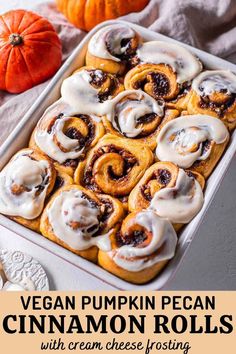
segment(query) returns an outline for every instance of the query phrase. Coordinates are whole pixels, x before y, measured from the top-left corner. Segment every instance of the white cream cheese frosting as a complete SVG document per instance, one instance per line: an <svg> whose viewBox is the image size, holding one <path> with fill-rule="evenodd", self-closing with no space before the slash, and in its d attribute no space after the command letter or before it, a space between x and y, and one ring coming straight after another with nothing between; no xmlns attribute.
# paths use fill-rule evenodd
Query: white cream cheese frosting
<svg viewBox="0 0 236 354"><path fill-rule="evenodd" d="M84 250L96 245L103 250L108 251L111 247L109 238L109 234L100 235L95 237L94 234L99 230L99 223L100 209L91 203L91 201L83 197L83 193L76 189L61 192L53 201L52 204L47 211L47 215L51 226L55 236L75 250Z"/></svg>
<svg viewBox="0 0 236 354"><path fill-rule="evenodd" d="M202 69L202 65L200 61L189 51L185 48L176 44L160 41L149 41L151 42L146 42L138 48L137 52L137 56L140 60L141 63L166 64L170 66L176 74L178 83L181 84L188 81L192 80Z"/></svg>
<svg viewBox="0 0 236 354"><path fill-rule="evenodd" d="M87 70L83 69L72 75L64 80L61 87L61 92L62 100L68 104L72 109L74 111L80 114L87 114L89 115L94 114L100 116L106 114L109 107L108 101L102 102L99 101L99 95L98 97L99 90L91 85L92 78Z"/></svg>
<svg viewBox="0 0 236 354"><path fill-rule="evenodd" d="M99 90L94 87L90 84L91 80L89 72L85 70L81 70L64 80L61 88L62 100L68 104L74 112L91 115L100 116L100 117L106 115L111 122L114 122L115 107L120 101L122 99L127 96L133 95L137 97L137 102L129 107L125 111L129 111L128 120L124 118L124 110L120 126L129 137L138 135L139 133L135 127L137 118L144 114L144 112L151 113L151 110L161 116L163 115L163 104L154 100L152 97L140 90L128 90L121 92L116 96L103 102L100 102L98 94Z"/></svg>
<svg viewBox="0 0 236 354"><path fill-rule="evenodd" d="M41 130L39 125L35 132L34 137L36 143L38 147L50 157L56 161L60 163L64 163L68 159L74 159L78 158L84 152L84 147L80 147L80 142L76 139L72 139L67 136L63 133L63 129L65 124L71 117L61 117L56 120L52 129L50 133L46 130ZM55 137L59 144L59 146L55 141ZM60 145L62 148L61 150Z"/></svg>
<svg viewBox="0 0 236 354"><path fill-rule="evenodd" d="M209 70L201 73L196 77L195 78L192 83L192 88L198 95L202 96L206 96L210 95L215 92L224 92L224 93L229 95L233 93L236 93L236 75L231 72L228 70Z"/></svg>
<svg viewBox="0 0 236 354"><path fill-rule="evenodd" d="M155 193L153 198L150 204L149 209L154 211L161 217L167 218L170 222L175 223L181 223L185 224L191 221L194 216L201 210L204 200L202 189L198 181L194 177L190 177L183 169L179 169L179 170L175 186L161 189Z"/></svg>
<svg viewBox="0 0 236 354"><path fill-rule="evenodd" d="M148 210L137 213L135 222L144 227L147 231L152 233L152 239L148 246L142 247L135 247L131 245L125 245L108 253L116 264L122 268L132 272L137 272L152 266L159 262L171 259L174 256L177 243L177 235L171 223L166 219L159 217L154 211Z"/></svg>
<svg viewBox="0 0 236 354"><path fill-rule="evenodd" d="M204 160L209 156L211 147L206 152L202 152L202 143L207 140L213 141L217 144L222 144L228 139L229 135L228 131L224 124L219 119L205 115L194 115L190 116L183 116L170 121L161 129L157 139L156 155L160 161L169 161L174 163L183 168L190 168L196 160Z"/></svg>
<svg viewBox="0 0 236 354"><path fill-rule="evenodd" d="M130 39L135 36L135 32L128 26L120 24L115 24L110 26L104 27L97 31L97 32L90 40L88 46L88 51L93 55L100 58L107 59L118 62L121 60L117 56L125 52L127 46L122 46L121 43L122 39Z"/></svg>
<svg viewBox="0 0 236 354"><path fill-rule="evenodd" d="M122 134L129 138L133 138L139 135L142 131L142 124L139 123L138 120L145 115L154 113L158 116L162 117L164 113L164 102L160 101L158 102L153 98L140 90L127 90L119 94L112 100L111 105L111 109L107 116L108 120L110 120L115 129L119 130Z"/></svg>
<svg viewBox="0 0 236 354"><path fill-rule="evenodd" d="M30 158L31 151L18 152L8 164L4 168L0 173L0 212L7 215L14 216L20 216L30 220L35 218L40 215L43 209L46 195L49 183L48 181L50 174L49 163L45 160L38 161ZM13 191L15 186L20 186L22 190L14 194ZM39 191L39 186L43 186L43 190Z"/></svg>

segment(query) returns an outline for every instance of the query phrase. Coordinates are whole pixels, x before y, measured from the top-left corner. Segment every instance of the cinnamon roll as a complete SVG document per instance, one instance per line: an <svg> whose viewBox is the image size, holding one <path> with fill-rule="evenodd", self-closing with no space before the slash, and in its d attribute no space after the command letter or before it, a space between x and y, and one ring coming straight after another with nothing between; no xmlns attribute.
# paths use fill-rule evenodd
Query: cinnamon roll
<svg viewBox="0 0 236 354"><path fill-rule="evenodd" d="M139 35L132 29L128 26L123 24L115 24L110 26L104 27L96 32L96 34L90 39L86 56L86 65L90 65L96 68L101 69L107 72L117 74L123 74L127 66L127 63L132 57L135 53L138 46L141 40Z"/></svg>
<svg viewBox="0 0 236 354"><path fill-rule="evenodd" d="M64 172L64 170L59 167L56 167L56 178L54 186L52 193L52 194L54 193L61 188L72 184L74 183L73 178L68 174Z"/></svg>
<svg viewBox="0 0 236 354"><path fill-rule="evenodd" d="M40 231L45 237L67 249L93 262L97 261L98 247L105 251L109 251L111 247L109 236L114 231L116 226L123 216L123 208L121 203L115 198L103 196L98 197L93 192L89 191L78 185L69 185L60 189L54 194L44 210L41 218L40 227Z"/></svg>
<svg viewBox="0 0 236 354"><path fill-rule="evenodd" d="M44 207L45 201L52 190L56 179L56 172L51 162L47 157L32 149L23 149L16 153L0 173L0 212L21 224L31 229L38 231L39 229L39 217Z"/></svg>
<svg viewBox="0 0 236 354"><path fill-rule="evenodd" d="M150 96L142 91L131 90L129 91L125 91L119 94L113 101L112 109L110 111L107 115L103 117L103 122L106 132L114 134L118 136L122 136L135 139L147 145L153 150L156 145L156 138L159 126L162 120L164 113L164 102L160 101L158 102Z"/></svg>
<svg viewBox="0 0 236 354"><path fill-rule="evenodd" d="M86 160L80 162L75 172L74 178L75 182L84 186L98 193L103 193L115 196L126 196L133 188L153 161L153 153L148 147L136 141L118 137L107 133L98 143L94 148L89 151Z"/></svg>
<svg viewBox="0 0 236 354"><path fill-rule="evenodd" d="M161 271L168 261L174 256L177 243L177 235L171 223L166 219L161 218L153 211L150 210L146 211L136 212L129 214L124 220L120 232L114 233L110 236L112 249L111 251L106 251L100 250L98 256L98 262L100 266L117 276L132 283L139 284L146 283L152 279Z"/></svg>
<svg viewBox="0 0 236 354"><path fill-rule="evenodd" d="M189 114L207 114L221 119L230 131L236 127L236 75L229 71L223 70L208 70L210 71L205 71L200 74L193 80L191 94L187 107Z"/></svg>
<svg viewBox="0 0 236 354"><path fill-rule="evenodd" d="M59 167L61 171L72 176L79 160L83 159L89 147L93 147L104 133L104 128L102 123L93 116L73 113L68 105L64 104L64 106L60 100L54 105L48 109L38 123L32 134L30 141L29 146L39 150L51 158L54 162L56 167Z"/></svg>
<svg viewBox="0 0 236 354"><path fill-rule="evenodd" d="M99 102L103 102L116 96L116 95L124 90L123 79L119 78L115 75L105 71L101 69L95 69L94 67L90 66L85 66L76 70L73 74L74 75L79 72L82 71L86 71L90 77L90 78L89 82L92 87L98 90L98 98Z"/></svg>
<svg viewBox="0 0 236 354"><path fill-rule="evenodd" d="M172 120L165 124L158 134L157 141L156 156L161 161L170 161L183 168L189 168L200 173L206 178L210 175L215 166L223 153L226 146L229 140L229 134L227 129L223 123L219 119L205 115L196 115L188 116L184 115L184 116Z"/></svg>
<svg viewBox="0 0 236 354"><path fill-rule="evenodd" d="M124 87L120 80L116 76L98 69L96 70L90 67L83 67L74 72L74 74L64 80L61 87L61 91L62 101L70 106L74 112L101 117L109 111L110 107L110 100L120 92L124 90Z"/></svg>
<svg viewBox="0 0 236 354"><path fill-rule="evenodd" d="M203 204L203 190L205 182L203 176L196 172L189 171L185 171L174 164L170 162L158 162L149 167L139 182L131 192L129 197L128 204L129 209L131 212L144 209L149 209L155 211L160 216L169 219L169 221L173 223L176 230L180 228L181 224L186 224L199 212Z"/></svg>
<svg viewBox="0 0 236 354"><path fill-rule="evenodd" d="M156 99L160 99L161 98L168 102L169 107L183 110L187 107L188 94L190 87L190 81L201 71L202 66L199 60L185 48L175 44L158 41L150 41L152 42L147 42L138 48L136 57L135 59L138 64L127 73L125 77L125 89L141 89Z"/></svg>

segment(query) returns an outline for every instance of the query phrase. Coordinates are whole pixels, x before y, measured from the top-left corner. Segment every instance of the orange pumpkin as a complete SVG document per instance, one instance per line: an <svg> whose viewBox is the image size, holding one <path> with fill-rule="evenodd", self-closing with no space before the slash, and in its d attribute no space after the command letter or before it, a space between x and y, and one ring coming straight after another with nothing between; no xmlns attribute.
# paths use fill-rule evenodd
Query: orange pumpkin
<svg viewBox="0 0 236 354"><path fill-rule="evenodd" d="M75 26L88 31L99 23L103 21L116 18L127 14L131 12L138 12L142 10L147 4L150 0L56 0L58 8L67 18L70 22L74 24Z"/></svg>
<svg viewBox="0 0 236 354"><path fill-rule="evenodd" d="M37 14L23 10L14 10L6 13L0 17L0 89L13 93L18 93L26 90L44 81L53 75L61 65L62 54L61 49L61 44L59 38L50 22Z"/></svg>

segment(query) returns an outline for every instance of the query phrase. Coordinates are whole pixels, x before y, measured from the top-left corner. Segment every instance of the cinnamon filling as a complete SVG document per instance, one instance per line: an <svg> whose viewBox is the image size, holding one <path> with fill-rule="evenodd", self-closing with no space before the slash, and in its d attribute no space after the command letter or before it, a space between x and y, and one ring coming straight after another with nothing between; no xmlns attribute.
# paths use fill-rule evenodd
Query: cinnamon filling
<svg viewBox="0 0 236 354"><path fill-rule="evenodd" d="M114 95L115 92L120 83L119 84L119 80L115 78L110 78L110 83L109 87L107 87L105 91L101 92L98 93L99 102L101 102L101 103L107 100Z"/></svg>
<svg viewBox="0 0 236 354"><path fill-rule="evenodd" d="M202 145L201 155L203 155L210 149L211 145L212 144L210 140L207 140L203 142Z"/></svg>
<svg viewBox="0 0 236 354"><path fill-rule="evenodd" d="M167 95L170 90L170 83L166 75L159 73L150 73L151 82L153 83L153 88L154 86L153 94L154 92L155 96L163 96Z"/></svg>
<svg viewBox="0 0 236 354"><path fill-rule="evenodd" d="M211 147L213 143L212 141L208 140L207 140L203 142L202 143L201 156L207 153L207 152ZM195 167L201 164L202 162L202 160L197 160L193 163L193 167Z"/></svg>
<svg viewBox="0 0 236 354"><path fill-rule="evenodd" d="M143 124L144 123L149 123L153 121L154 121L154 120L157 116L158 115L154 113L150 113L138 118L137 121L137 123Z"/></svg>
<svg viewBox="0 0 236 354"><path fill-rule="evenodd" d="M95 126L92 120L89 116L85 115L73 115L84 120L88 128L88 134L84 137L76 128L72 127L68 128L64 135L68 136L71 139L75 139L79 142L77 150L78 149L79 150L84 147L86 148L90 145L94 138L95 134ZM63 165L67 167L76 168L78 164L79 161L83 160L85 153L84 153L77 159L69 159L64 162Z"/></svg>
<svg viewBox="0 0 236 354"><path fill-rule="evenodd" d="M109 166L108 171L110 178L116 180L120 180L126 178L128 173L130 172L134 165L138 164L138 163L137 159L129 152L122 148L116 146L112 144L111 144L99 148L94 154L94 155L91 161L90 165L85 172L83 181L87 188L91 189L95 191L100 192L100 189L96 185L93 178L92 172L95 161L105 153L116 153L123 157L124 163L124 171L122 176L118 176L113 172L112 167L113 166Z"/></svg>
<svg viewBox="0 0 236 354"><path fill-rule="evenodd" d="M57 176L55 182L54 186L54 190L56 190L64 186L64 181L62 177L61 176Z"/></svg>
<svg viewBox="0 0 236 354"><path fill-rule="evenodd" d="M193 172L189 170L187 170L185 171L188 176L192 178L195 178L195 176Z"/></svg>
<svg viewBox="0 0 236 354"><path fill-rule="evenodd" d="M81 159L69 159L67 160L62 164L66 167L70 167L74 169L77 167L78 163L80 160ZM80 158L82 159L82 155Z"/></svg>
<svg viewBox="0 0 236 354"><path fill-rule="evenodd" d="M137 90L141 88L144 92L145 90L145 86L147 83L151 83L153 87L153 93L156 97L160 97L165 96L169 93L170 89L170 84L169 80L165 74L159 73L150 72L144 80L137 80L137 81L133 83L133 88Z"/></svg>
<svg viewBox="0 0 236 354"><path fill-rule="evenodd" d="M76 139L80 141L82 138L84 141L84 138L82 134L74 127L69 127L71 128L67 128L69 129L65 131L65 135L71 139Z"/></svg>
<svg viewBox="0 0 236 354"><path fill-rule="evenodd" d="M98 98L100 103L101 103L107 100L114 95L115 91L116 91L120 84L119 80L114 76L110 74L106 73L101 70L97 69L98 70L90 70L88 71L91 78L90 84L94 86L94 87L98 89L101 88L100 92L98 94Z"/></svg>
<svg viewBox="0 0 236 354"><path fill-rule="evenodd" d="M165 169L159 169L153 173L150 177L146 184L140 187L140 190L142 195L146 200L151 201L153 196L151 194L150 186L148 186L148 182L152 180L157 180L159 183L161 187L166 187L170 182L171 178L171 174L169 170Z"/></svg>
<svg viewBox="0 0 236 354"><path fill-rule="evenodd" d="M223 117L229 108L235 103L236 99L236 94L231 94L226 102L222 103L215 102L211 101L210 100L208 96L200 97L199 107L203 109L209 109L215 112L219 117ZM224 93L223 90L222 88L221 92Z"/></svg>
<svg viewBox="0 0 236 354"><path fill-rule="evenodd" d="M100 210L100 214L98 217L99 223L99 227L97 231L91 236L94 237L95 237L100 234L103 230L105 226L107 221L113 212L114 210L112 202L106 199L99 198L102 204L102 205L99 204L95 201L85 194L84 193L80 196L84 199L88 200L92 206ZM94 231L97 227L97 225L94 226L88 229L89 233L90 232Z"/></svg>
<svg viewBox="0 0 236 354"><path fill-rule="evenodd" d="M144 231L136 230L131 233L132 234L127 233L123 235L120 231L116 235L116 242L118 247L120 247L126 245L130 245L136 247L144 243L147 239L148 238Z"/></svg>
<svg viewBox="0 0 236 354"><path fill-rule="evenodd" d="M107 78L107 73L104 72L100 70L90 70L88 71L91 78L91 82L90 83L98 88L104 83ZM99 75L98 73L99 71Z"/></svg>
<svg viewBox="0 0 236 354"><path fill-rule="evenodd" d="M191 89L191 85L190 85L186 82L187 83L182 83L184 84L180 87L178 95L172 102L175 102L179 99L185 96L189 93Z"/></svg>
<svg viewBox="0 0 236 354"><path fill-rule="evenodd" d="M100 219L102 223L106 223L106 222L109 218L113 212L114 210L112 202L108 200L100 198L100 200L102 203L102 214L101 219Z"/></svg>
<svg viewBox="0 0 236 354"><path fill-rule="evenodd" d="M35 187L36 190L37 188L36 195L39 195L45 188L49 183L49 176L45 175L43 177L42 175L43 180L42 184Z"/></svg>
<svg viewBox="0 0 236 354"><path fill-rule="evenodd" d="M156 178L160 183L161 184L165 186L170 182L171 178L171 174L169 170L165 169L161 169L157 170L156 174Z"/></svg>
<svg viewBox="0 0 236 354"><path fill-rule="evenodd" d="M108 50L110 53L111 54L116 57L123 61L129 60L130 56L134 55L135 51L136 51L136 47L134 44L135 41L131 38L123 38L120 43L121 47L126 49L122 52L124 53L118 54L113 52L109 42L107 40L106 42L106 46Z"/></svg>

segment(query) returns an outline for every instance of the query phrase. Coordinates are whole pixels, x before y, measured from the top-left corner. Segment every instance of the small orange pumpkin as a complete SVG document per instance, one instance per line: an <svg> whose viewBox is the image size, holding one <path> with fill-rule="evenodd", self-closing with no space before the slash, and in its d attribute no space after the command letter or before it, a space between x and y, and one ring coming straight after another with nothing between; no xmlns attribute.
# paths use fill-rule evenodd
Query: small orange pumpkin
<svg viewBox="0 0 236 354"><path fill-rule="evenodd" d="M59 10L66 16L69 21L75 25L75 26L88 31L101 22L107 20L114 19L121 16L125 15L131 12L138 12L142 10L147 4L150 0L56 0L57 5Z"/></svg>
<svg viewBox="0 0 236 354"><path fill-rule="evenodd" d="M57 71L61 64L62 54L60 40L53 27L48 20L32 12L21 10L14 10L6 13L0 17L0 89L13 93L20 93L44 81L53 75Z"/></svg>

